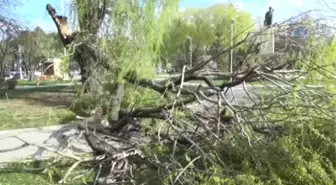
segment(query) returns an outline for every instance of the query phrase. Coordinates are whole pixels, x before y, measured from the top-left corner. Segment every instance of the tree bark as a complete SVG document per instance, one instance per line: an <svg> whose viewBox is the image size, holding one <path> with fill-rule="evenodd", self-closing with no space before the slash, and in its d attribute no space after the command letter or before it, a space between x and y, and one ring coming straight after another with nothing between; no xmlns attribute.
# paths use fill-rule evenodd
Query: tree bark
<svg viewBox="0 0 336 185"><path fill-rule="evenodd" d="M124 88L125 88L123 83L118 83L117 86L117 88L115 92L114 98L113 98L111 103L110 106L112 110L110 112L109 118L109 122L112 124L117 122L119 119L119 112L120 106L124 96Z"/></svg>

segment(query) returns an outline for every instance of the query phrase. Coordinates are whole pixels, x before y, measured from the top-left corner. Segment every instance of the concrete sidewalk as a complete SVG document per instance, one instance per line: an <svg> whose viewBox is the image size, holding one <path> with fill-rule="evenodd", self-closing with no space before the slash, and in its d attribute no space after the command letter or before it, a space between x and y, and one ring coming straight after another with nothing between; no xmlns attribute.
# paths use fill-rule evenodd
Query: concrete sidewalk
<svg viewBox="0 0 336 185"><path fill-rule="evenodd" d="M47 148L54 151L58 151L64 153L83 154L92 151L83 138L77 140L79 133L77 129L77 124L67 124L69 125L49 126L51 127L33 128L12 130L0 131L0 164L19 160L32 159L38 160L39 159L45 159L52 156L55 156L55 153L44 149ZM70 142L71 142L71 147L67 147ZM30 143L25 146L25 142ZM28 145L30 144L34 146Z"/></svg>

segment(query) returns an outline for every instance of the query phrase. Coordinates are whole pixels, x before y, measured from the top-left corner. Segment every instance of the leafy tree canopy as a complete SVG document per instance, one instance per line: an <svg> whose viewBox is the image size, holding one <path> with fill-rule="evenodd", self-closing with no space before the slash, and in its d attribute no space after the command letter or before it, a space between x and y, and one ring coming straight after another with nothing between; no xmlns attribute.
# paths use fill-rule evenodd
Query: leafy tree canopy
<svg viewBox="0 0 336 185"><path fill-rule="evenodd" d="M206 53L211 53L215 50L219 49L218 47L227 47L230 45L231 37L231 20L235 19L234 30L234 41L238 41L246 36L247 33L255 29L251 14L247 12L238 10L234 5L230 4L225 5L223 4L219 4L205 9L199 9L193 8L187 9L179 14L178 18L175 19L174 24L169 31L165 34L163 54L173 54L177 55L185 52L185 43L187 35L193 39L193 46L194 50L202 50ZM220 46L217 45L219 41Z"/></svg>

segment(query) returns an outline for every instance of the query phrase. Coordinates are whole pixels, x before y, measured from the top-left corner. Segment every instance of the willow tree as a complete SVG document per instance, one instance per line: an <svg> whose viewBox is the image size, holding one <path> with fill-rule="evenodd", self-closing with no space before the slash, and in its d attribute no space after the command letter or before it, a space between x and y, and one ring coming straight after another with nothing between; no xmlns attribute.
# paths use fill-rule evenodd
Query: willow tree
<svg viewBox="0 0 336 185"><path fill-rule="evenodd" d="M105 127L96 133L90 132L87 123L85 129L85 139L99 157L97 166L104 166L101 175L110 179L122 178L122 184L127 170L132 168L127 158L140 150L149 155L138 160L141 166L146 165L146 170L139 168L137 176L143 171L143 178L153 184L294 184L335 184L334 162L322 163L325 157L333 159L330 154L335 148L334 142L327 142L328 155L315 155L322 145L316 140L329 140L331 125L335 119L334 108L334 93L314 91L310 87L302 86L307 94L302 95L295 90L299 86L284 76L281 70L287 61L268 66L269 61L258 63L245 70L237 71L232 73L218 72L209 73L200 71L210 61L228 53L232 49L245 43L247 39L256 38L258 34L236 42L233 47L226 47L215 54L212 58L202 61L188 69L184 65L182 74L175 78L160 83L156 80L152 80L155 63L160 50L164 34L171 22L177 9L178 2L169 0L153 1L90 1L78 0L76 6L79 15L80 31L76 33L70 32L65 17L56 15L55 10L48 4L47 9L55 22L64 45L74 49L73 57L81 66L84 83L91 78L101 79L105 85L102 90L109 92L99 97L107 106L110 113L110 127ZM151 129L151 142L145 146L132 141L121 131L131 121L126 121L129 117L144 118L155 118L154 123L145 129ZM174 96L173 101L162 102L152 102L151 106L139 106L136 97L147 96L144 92L139 95L126 97L135 104L129 110L124 104L119 111L121 105L127 101L124 95L131 91L137 92L133 85L145 87L167 99ZM267 87L267 91L247 92L244 84L259 79L275 84ZM228 93L233 86L242 85L248 96L240 102L235 100L235 96ZM319 117L323 111L328 117L328 128L325 132L327 137L316 132L314 123L322 123L317 127L323 127L327 117ZM186 81L205 81L208 87L182 88ZM213 83L215 79L233 78L230 82ZM322 107L305 102L309 98L313 98L310 102L323 102ZM196 108L185 106L197 101L202 105ZM87 161L80 158L72 158L78 161L74 165ZM115 140L127 143L121 147ZM322 48L329 55L334 49L326 50ZM309 140L310 134L314 136L314 141ZM233 100L229 100L226 95L231 96ZM104 33L103 26L109 31ZM301 129L308 128L309 133ZM329 61L334 61L333 54ZM158 178L153 178L158 171ZM310 165L314 159L315 166ZM310 125L302 125L310 121ZM321 178L313 178L321 174ZM322 171L322 166L327 166ZM302 114L306 110L306 115Z"/></svg>
<svg viewBox="0 0 336 185"><path fill-rule="evenodd" d="M124 95L124 77L129 76L145 77L152 77L154 74L153 62L156 61L157 54L161 44L162 36L174 15L178 8L178 0L170 1L166 0L156 1L130 1L126 0L122 1L117 1L101 0L97 1L89 0L76 0L74 6L77 16L80 31L71 32L67 17L57 15L55 10L51 5L47 5L47 10L57 26L60 37L66 47L70 50L69 53L73 53L72 58L77 61L80 67L82 78L82 83L93 90L97 90L97 83L104 81L109 83L111 88L107 89L100 89L101 92L107 90L113 97L106 106L111 111L110 118L111 122L115 122L119 116L118 111ZM91 82L95 79L95 83Z"/></svg>

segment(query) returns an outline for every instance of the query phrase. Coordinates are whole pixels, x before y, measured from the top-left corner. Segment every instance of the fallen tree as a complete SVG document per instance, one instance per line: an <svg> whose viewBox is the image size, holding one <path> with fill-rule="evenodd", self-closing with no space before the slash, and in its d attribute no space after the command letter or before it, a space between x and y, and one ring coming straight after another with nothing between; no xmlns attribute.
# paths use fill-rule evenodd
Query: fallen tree
<svg viewBox="0 0 336 185"><path fill-rule="evenodd" d="M301 125L308 134L312 132L319 121L326 123L326 129L330 127L336 115L331 114L330 103L335 95L327 91L320 91L303 86L301 82L294 77L290 80L283 77L279 71L288 65L287 61L274 65L270 65L273 61L264 60L243 71L236 71L232 73L198 73L206 64L259 34L247 34L246 38L236 43L233 47L225 48L209 59L198 62L198 65L188 68L184 66L181 74L175 78L160 81L139 77L137 70L129 70L122 74L122 66L112 65L110 60L92 43L96 42L99 25L102 21L104 16L98 16L93 27L88 27L88 32L71 32L67 23L67 18L63 16L58 16L54 8L48 4L46 8L58 29L59 35L65 46L74 48L73 58L81 67L82 81L84 85L91 77L95 77L93 70L99 68L123 79L113 83L113 90L110 94L112 100L108 104L104 113L109 115L109 125L103 126L99 123L95 125L84 123L79 126L79 130L83 130L86 141L94 152L96 165L98 165L96 182L101 184L126 183L138 184L142 182L156 184L155 179L142 178L141 169L145 168L151 172L158 172L157 184L167 183L171 184L224 183L237 183L246 184L263 180L273 182L278 179L286 184L296 178L296 172L292 171L293 177L284 175L282 170L273 172L273 166L280 165L277 161L271 161L272 152L276 152L276 160L288 160L286 165L290 166L291 162L299 166L313 159L309 157L303 161L290 157L286 150L295 149L302 151L306 148L313 148L319 146L309 144L314 141L299 135ZM142 88L165 97L164 103L150 106L125 108L120 105L125 99L126 84ZM253 93L248 91L256 89L246 87L247 82L257 81L261 79L265 80L277 88L267 88ZM311 182L303 179L295 181L300 183L317 184L336 181L324 170L324 180L313 179L308 175ZM311 102L319 102L328 108L323 109L328 117L318 117L317 112L323 110L315 104L308 108L307 96ZM336 147L329 142L325 145L327 154L313 153L322 157L326 157L330 163L334 164L330 157L330 152ZM204 82L207 86L200 85L194 88L186 87L186 82L195 80ZM246 103L237 102L234 88L238 86L242 87L239 93L244 92L240 100ZM331 138L327 131L323 129L310 137L317 138L321 135ZM299 140L303 144L298 146L289 142L284 146L280 145L288 139ZM217 85L210 76L215 76L226 81ZM76 163L69 169L68 174L84 159L78 159ZM256 171L248 173L243 169L244 165ZM107 12L105 0L99 11ZM264 178L261 174L268 170L270 176ZM313 69L307 63L307 71L318 70L323 68ZM298 122L307 120L312 124L303 125ZM154 125L148 125L144 120L151 119ZM258 165L267 166L267 170L259 169ZM250 175L239 176L240 171ZM312 174L317 173L313 168ZM313 160L317 164L320 160ZM233 81L226 80L231 77ZM266 148L265 153L260 152Z"/></svg>

